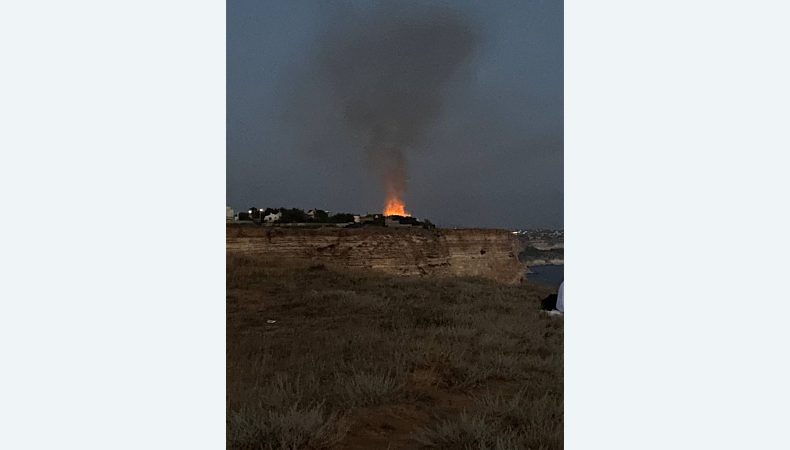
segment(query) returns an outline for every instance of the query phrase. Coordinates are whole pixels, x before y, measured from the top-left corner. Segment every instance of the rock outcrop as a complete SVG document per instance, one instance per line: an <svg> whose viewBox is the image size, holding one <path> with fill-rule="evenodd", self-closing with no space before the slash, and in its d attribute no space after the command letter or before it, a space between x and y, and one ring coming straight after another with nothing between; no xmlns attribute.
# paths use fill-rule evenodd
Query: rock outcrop
<svg viewBox="0 0 790 450"><path fill-rule="evenodd" d="M283 227L227 226L226 248L228 253L238 252L263 255L277 259L294 259L354 268L379 270L393 275L452 276L482 277L509 284L521 282L527 269L517 258L521 247L517 239L508 231L491 229L438 229L430 230L419 228L329 228L307 229Z"/></svg>

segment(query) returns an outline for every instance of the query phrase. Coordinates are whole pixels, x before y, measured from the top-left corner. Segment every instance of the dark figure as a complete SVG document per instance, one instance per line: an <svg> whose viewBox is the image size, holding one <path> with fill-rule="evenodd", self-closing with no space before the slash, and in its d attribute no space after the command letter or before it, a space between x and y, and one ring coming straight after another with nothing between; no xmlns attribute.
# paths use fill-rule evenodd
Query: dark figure
<svg viewBox="0 0 790 450"><path fill-rule="evenodd" d="M550 294L541 301L541 310L551 311L556 309L557 300L558 298L557 294Z"/></svg>

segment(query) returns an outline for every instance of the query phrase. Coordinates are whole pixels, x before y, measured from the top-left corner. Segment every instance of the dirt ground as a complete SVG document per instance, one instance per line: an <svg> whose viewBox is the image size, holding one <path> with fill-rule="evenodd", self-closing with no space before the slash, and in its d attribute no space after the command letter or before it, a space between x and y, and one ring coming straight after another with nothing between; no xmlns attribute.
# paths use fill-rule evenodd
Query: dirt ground
<svg viewBox="0 0 790 450"><path fill-rule="evenodd" d="M227 447L233 449L400 449L421 448L562 449L563 443L563 319L546 315L539 310L540 299L549 293L545 287L527 285L507 286L477 279L439 279L391 276L229 255L227 263Z"/></svg>

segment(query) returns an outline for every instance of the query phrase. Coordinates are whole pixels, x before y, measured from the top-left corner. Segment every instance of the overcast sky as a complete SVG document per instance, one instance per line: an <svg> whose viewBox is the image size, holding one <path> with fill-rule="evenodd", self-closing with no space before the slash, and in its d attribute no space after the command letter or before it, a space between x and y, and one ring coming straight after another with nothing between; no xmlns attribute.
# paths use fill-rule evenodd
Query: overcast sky
<svg viewBox="0 0 790 450"><path fill-rule="evenodd" d="M563 228L563 1L468 1L390 2L400 11L382 10L380 2L263 1L237 0L227 4L227 204L238 210L252 206L318 208L339 212L381 212L385 199L381 173L372 166L365 142L344 116L355 83L340 84L336 70L327 76L325 60L345 63L351 74L368 80L370 71L352 64L344 45L358 49L359 36L371 35L361 42L392 42L375 17L397 17L407 28L422 16L444 26L450 19L471 32L461 35L471 50L457 53L439 79L430 73L416 80L431 80L427 104L432 114L421 114L419 137L402 149L406 174L405 200L407 209L417 218L427 218L441 226L520 228L527 227ZM413 96L413 81L393 80L392 89L409 89ZM387 103L374 113L387 115ZM379 80L373 86L391 88ZM445 51L426 45L426 51ZM362 82L360 96L368 88Z"/></svg>

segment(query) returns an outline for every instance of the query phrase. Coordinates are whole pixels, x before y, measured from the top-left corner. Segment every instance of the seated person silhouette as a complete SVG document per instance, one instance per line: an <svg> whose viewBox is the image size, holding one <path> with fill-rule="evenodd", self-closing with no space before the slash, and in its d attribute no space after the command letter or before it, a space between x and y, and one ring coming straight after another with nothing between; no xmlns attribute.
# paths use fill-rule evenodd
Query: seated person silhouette
<svg viewBox="0 0 790 450"><path fill-rule="evenodd" d="M553 312L564 313L564 301L563 290L564 282L561 282L560 286L557 294L551 294L545 298L541 302L541 309L546 311Z"/></svg>

